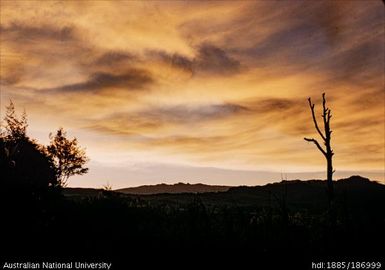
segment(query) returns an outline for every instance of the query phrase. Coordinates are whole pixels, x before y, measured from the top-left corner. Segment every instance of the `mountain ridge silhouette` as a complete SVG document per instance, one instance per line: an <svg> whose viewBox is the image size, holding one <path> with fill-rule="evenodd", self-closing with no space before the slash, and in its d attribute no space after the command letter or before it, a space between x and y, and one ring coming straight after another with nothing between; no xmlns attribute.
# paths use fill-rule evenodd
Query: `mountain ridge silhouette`
<svg viewBox="0 0 385 270"><path fill-rule="evenodd" d="M314 179L304 180L294 179L296 180L283 180L279 182L269 183L264 185L248 186L242 186L210 185L201 183L193 184L179 182L175 184L167 184L163 183L154 185L145 185L134 187L122 188L111 191L128 195L141 195L150 196L168 194L172 195L185 194L200 194L204 195L206 193L232 193L253 192L273 190L282 191L285 186L290 188L299 189L305 187L312 187L323 189L325 186L325 180ZM363 185L385 187L382 183L357 175L349 176L351 177L339 179L335 181L337 188L338 189L350 187L358 187ZM102 189L69 187L64 189L64 194L67 196L93 196L98 194Z"/></svg>

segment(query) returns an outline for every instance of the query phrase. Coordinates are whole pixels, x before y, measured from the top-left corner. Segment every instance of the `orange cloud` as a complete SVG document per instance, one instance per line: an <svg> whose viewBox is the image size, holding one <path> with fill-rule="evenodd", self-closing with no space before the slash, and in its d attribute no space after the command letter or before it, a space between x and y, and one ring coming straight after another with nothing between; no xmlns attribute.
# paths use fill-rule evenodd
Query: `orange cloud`
<svg viewBox="0 0 385 270"><path fill-rule="evenodd" d="M305 171L323 170L324 162L314 146L303 141L303 137L316 135L306 100L310 95L319 107L321 93L325 91L333 114L332 121L335 167L342 170L384 170L384 93L383 88L384 52L383 5L379 2L328 1L324 2L239 2L217 1L213 2L57 1L42 1L37 5L27 1L2 1L1 6L1 37L0 70L2 103L10 97L19 107L25 107L31 121L31 135L48 133L57 126L64 126L79 134L92 153L91 159L105 163L110 161L105 153L112 151L123 160L132 161L140 157L145 162L165 162L195 166L212 166L235 169Z"/></svg>

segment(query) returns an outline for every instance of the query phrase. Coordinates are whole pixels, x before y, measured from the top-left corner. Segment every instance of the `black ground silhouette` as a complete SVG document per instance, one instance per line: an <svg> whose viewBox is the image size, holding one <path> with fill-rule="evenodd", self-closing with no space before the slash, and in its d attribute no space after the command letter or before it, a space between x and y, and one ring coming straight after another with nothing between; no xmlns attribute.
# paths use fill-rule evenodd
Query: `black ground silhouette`
<svg viewBox="0 0 385 270"><path fill-rule="evenodd" d="M143 255L160 258L169 258L174 262L182 258L200 260L207 257L212 261L219 256L226 256L221 259L239 263L256 260L262 263L270 265L268 258L282 257L308 264L315 258L330 256L381 256L384 249L380 248L385 239L385 213L383 209L385 202L385 186L360 176L354 176L335 182L337 223L333 226L329 222L327 211L328 205L324 181L317 180L303 181L295 180L253 187L234 187L225 192L139 195L130 195L112 191L89 189L64 189L62 193L44 199L32 196L22 196L19 189L12 186L2 186L2 212L5 236L1 242L1 248L8 256L49 256L63 258L78 256L94 256L139 262ZM284 261L272 261L278 265Z"/></svg>

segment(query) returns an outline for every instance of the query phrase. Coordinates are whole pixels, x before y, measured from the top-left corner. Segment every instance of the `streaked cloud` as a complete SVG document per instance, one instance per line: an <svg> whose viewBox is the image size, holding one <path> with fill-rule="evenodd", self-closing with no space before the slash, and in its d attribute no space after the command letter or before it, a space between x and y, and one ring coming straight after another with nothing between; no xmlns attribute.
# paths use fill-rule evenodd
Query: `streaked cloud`
<svg viewBox="0 0 385 270"><path fill-rule="evenodd" d="M97 57L93 63L94 65L101 66L106 66L113 67L113 65L121 64L122 63L127 62L131 63L137 60L136 56L128 52L118 51L110 51L103 53L101 56Z"/></svg>
<svg viewBox="0 0 385 270"><path fill-rule="evenodd" d="M230 56L222 49L218 47L208 44L202 44L199 48L197 57L195 63L198 69L208 73L230 75L239 71L240 67L240 62Z"/></svg>
<svg viewBox="0 0 385 270"><path fill-rule="evenodd" d="M100 90L106 89L110 89L116 87L123 88L129 90L139 90L149 83L154 82L150 75L143 71L139 70L132 69L123 74L121 74L97 73L91 74L90 78L85 81L84 82L66 85L50 89L45 89L46 91L53 92L72 92L85 91L94 92Z"/></svg>
<svg viewBox="0 0 385 270"><path fill-rule="evenodd" d="M31 44L42 41L60 41L62 42L73 41L77 39L73 28L67 26L61 27L57 27L49 25L28 25L27 23L17 22L16 21L0 27L0 30L6 42L23 43L27 43Z"/></svg>

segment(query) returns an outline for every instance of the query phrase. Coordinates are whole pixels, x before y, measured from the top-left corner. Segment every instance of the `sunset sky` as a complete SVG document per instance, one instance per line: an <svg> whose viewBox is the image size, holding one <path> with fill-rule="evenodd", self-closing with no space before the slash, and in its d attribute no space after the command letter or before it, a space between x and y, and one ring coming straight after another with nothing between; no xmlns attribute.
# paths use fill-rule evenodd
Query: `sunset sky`
<svg viewBox="0 0 385 270"><path fill-rule="evenodd" d="M257 185L281 180L281 172L289 179L325 178L325 160L313 144L304 141L303 137L318 137L313 125L307 101L308 96L313 98L319 117L321 93L325 91L333 116L331 122L336 178L357 174L384 182L384 125L385 121L384 70L384 4L380 1L190 1L2 1L0 31L1 119L10 98L14 102L18 111L27 110L29 125L28 135L45 144L49 141L48 134L61 127L67 130L70 137L76 136L91 158L89 174L70 178L70 186L99 187L108 183L117 188L147 184L182 182L233 185Z"/></svg>

